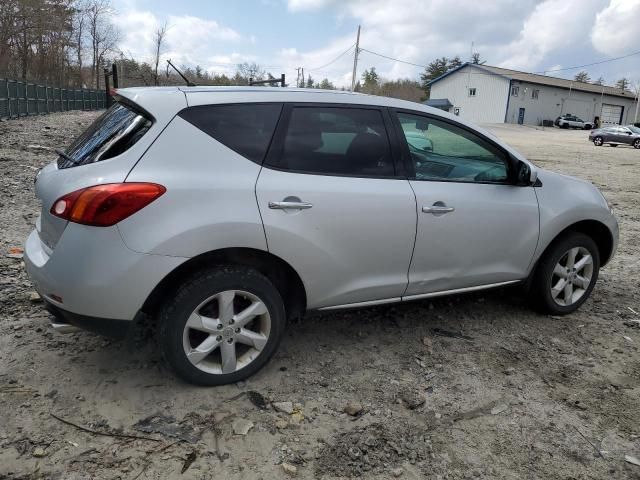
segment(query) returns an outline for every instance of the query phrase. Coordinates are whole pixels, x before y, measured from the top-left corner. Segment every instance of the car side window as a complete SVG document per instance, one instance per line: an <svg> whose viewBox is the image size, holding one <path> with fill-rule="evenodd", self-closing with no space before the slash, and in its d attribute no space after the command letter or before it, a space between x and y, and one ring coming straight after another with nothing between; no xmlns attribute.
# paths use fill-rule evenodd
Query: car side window
<svg viewBox="0 0 640 480"><path fill-rule="evenodd" d="M386 177L393 176L395 172L390 145L381 111L376 109L304 106L294 106L292 110L286 133L279 153L268 159L267 164L274 167L298 172L331 175L338 175Z"/></svg>
<svg viewBox="0 0 640 480"><path fill-rule="evenodd" d="M282 104L278 103L258 104L245 103L247 104L207 105L190 107L179 112L179 116L234 151L254 162L262 164L272 137L282 109Z"/></svg>
<svg viewBox="0 0 640 480"><path fill-rule="evenodd" d="M492 144L464 128L434 118L399 112L397 116L406 140L417 180L495 183L505 183L508 179L508 162L505 154Z"/></svg>

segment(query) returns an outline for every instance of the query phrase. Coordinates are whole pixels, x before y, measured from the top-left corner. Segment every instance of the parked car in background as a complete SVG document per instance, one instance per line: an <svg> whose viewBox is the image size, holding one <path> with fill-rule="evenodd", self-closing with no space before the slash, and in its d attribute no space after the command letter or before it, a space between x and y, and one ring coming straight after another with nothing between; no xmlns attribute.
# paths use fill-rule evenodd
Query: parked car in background
<svg viewBox="0 0 640 480"><path fill-rule="evenodd" d="M156 332L163 356L181 377L196 384L216 385L239 381L258 371L271 358L287 329L287 320L310 310L329 310L410 301L511 285L524 285L536 310L556 315L571 314L591 295L601 267L611 260L618 243L618 222L603 195L592 183L540 169L492 134L441 110L402 100L341 92L252 87L156 87L118 90L115 103L54 161L39 172L34 186L43 210L26 242L24 258L29 277L56 319L55 329L68 332L73 326L121 337L140 321Z"/></svg>
<svg viewBox="0 0 640 480"><path fill-rule="evenodd" d="M633 125L622 126L612 125L598 129L592 130L589 135L589 141L593 142L595 146L600 146L607 144L613 147L617 147L619 145L632 145L635 149L640 149L640 128Z"/></svg>
<svg viewBox="0 0 640 480"><path fill-rule="evenodd" d="M567 128L590 129L594 127L593 122L585 121L574 115L570 114L564 114L564 115L557 117L554 123L557 126L561 128Z"/></svg>

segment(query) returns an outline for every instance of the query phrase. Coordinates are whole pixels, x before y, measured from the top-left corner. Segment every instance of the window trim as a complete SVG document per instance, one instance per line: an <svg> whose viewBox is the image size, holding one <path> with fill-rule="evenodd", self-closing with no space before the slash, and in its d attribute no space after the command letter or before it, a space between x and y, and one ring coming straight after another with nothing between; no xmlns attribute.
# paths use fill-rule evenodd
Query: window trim
<svg viewBox="0 0 640 480"><path fill-rule="evenodd" d="M389 111L395 126L396 134L400 136L401 148L401 154L406 174L406 178L411 181L432 182L499 185L517 186L517 160L503 147L488 137L477 131L462 124L443 117L423 112L401 108L391 108L390 106ZM415 166L412 161L407 141L397 114L402 113L424 117L429 120L434 120L451 125L466 131L478 137L491 145L504 155L507 168L507 179L501 182L448 179L416 179Z"/></svg>
<svg viewBox="0 0 640 480"><path fill-rule="evenodd" d="M406 180L404 165L400 152L400 142L395 133L392 119L385 107L374 105L347 103L301 102L285 102L275 133L262 165L263 167L278 171L297 174L353 178L378 179ZM293 109L300 108L338 108L352 110L356 109L363 110L374 110L380 112L389 144L394 172L392 176L314 172L278 167L277 162L281 157Z"/></svg>
<svg viewBox="0 0 640 480"><path fill-rule="evenodd" d="M471 97L476 97L477 92L477 88L475 87L468 87L468 96ZM473 90L473 94L471 93Z"/></svg>

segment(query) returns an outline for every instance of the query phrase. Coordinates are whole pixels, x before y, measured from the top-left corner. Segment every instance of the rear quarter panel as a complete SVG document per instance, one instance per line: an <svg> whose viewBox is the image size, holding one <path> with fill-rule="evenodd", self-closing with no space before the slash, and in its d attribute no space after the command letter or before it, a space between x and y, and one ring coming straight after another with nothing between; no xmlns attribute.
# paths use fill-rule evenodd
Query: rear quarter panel
<svg viewBox="0 0 640 480"><path fill-rule="evenodd" d="M205 252L230 247L266 250L266 240L255 196L255 184L260 170L259 166L218 142L180 117L176 116L127 177L126 182L152 182L161 184L167 188L166 193L139 212L118 224L123 240L128 247L137 252L186 257L193 257Z"/></svg>

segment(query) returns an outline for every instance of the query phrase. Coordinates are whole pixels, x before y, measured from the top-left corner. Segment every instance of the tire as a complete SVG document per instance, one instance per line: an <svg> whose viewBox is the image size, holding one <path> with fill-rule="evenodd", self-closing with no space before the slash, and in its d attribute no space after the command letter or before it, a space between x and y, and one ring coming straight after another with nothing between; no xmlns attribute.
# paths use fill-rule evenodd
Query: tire
<svg viewBox="0 0 640 480"><path fill-rule="evenodd" d="M633 147L636 149L640 149L640 139L636 139L633 143Z"/></svg>
<svg viewBox="0 0 640 480"><path fill-rule="evenodd" d="M564 315L572 313L584 303L591 293L597 281L600 265L599 250L592 238L582 233L576 232L570 232L555 240L547 249L538 263L533 278L530 291L530 300L534 308L543 313L558 315ZM556 267L562 267L568 264L570 252L575 252L574 259L579 271L571 273L571 269L565 269L563 275L569 275L569 279L558 274ZM570 292L564 287L567 283L571 283ZM568 303L565 297L566 293L571 293ZM591 262L583 259L589 255ZM584 266L579 265L584 260Z"/></svg>
<svg viewBox="0 0 640 480"><path fill-rule="evenodd" d="M602 146L603 144L603 138L600 136L596 136L593 140L594 145L597 146Z"/></svg>
<svg viewBox="0 0 640 480"><path fill-rule="evenodd" d="M206 386L221 385L240 381L252 375L265 365L275 352L285 331L286 317L283 301L279 292L268 278L252 268L233 266L220 266L200 271L185 281L178 289L174 297L168 300L162 308L160 314L159 342L165 360L182 379L190 383ZM252 309L242 320L240 312L248 312ZM221 310L225 303L227 307L224 314Z"/></svg>
<svg viewBox="0 0 640 480"><path fill-rule="evenodd" d="M568 129L569 127L570 126L566 123L562 124L559 126L564 129Z"/></svg>

